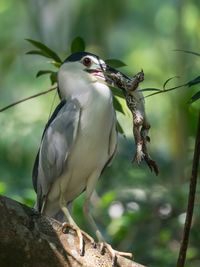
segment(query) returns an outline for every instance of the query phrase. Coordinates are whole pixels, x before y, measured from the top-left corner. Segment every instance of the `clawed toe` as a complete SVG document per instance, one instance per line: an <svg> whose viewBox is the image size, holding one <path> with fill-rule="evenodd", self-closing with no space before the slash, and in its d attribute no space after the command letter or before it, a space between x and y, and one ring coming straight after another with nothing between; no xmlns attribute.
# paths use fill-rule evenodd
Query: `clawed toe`
<svg viewBox="0 0 200 267"><path fill-rule="evenodd" d="M79 242L79 251L81 256L85 255L84 254L84 241L83 236L90 241L94 248L95 246L96 248L96 244L93 238L86 233L87 232L82 231L79 227L75 225L71 225L65 222L65 223L62 224L62 232L65 233L66 233L67 228L70 228L77 233L77 235Z"/></svg>
<svg viewBox="0 0 200 267"><path fill-rule="evenodd" d="M117 256L121 256L131 258L133 257L132 253L123 252L115 250L111 247L112 246L104 242L101 242L100 245L100 250L102 254L104 253L104 249L106 248L110 254L111 256L112 263L112 267L114 267L117 260Z"/></svg>
<svg viewBox="0 0 200 267"><path fill-rule="evenodd" d="M79 252L81 256L84 256L84 241L83 237L89 240L93 247L96 248L96 244L93 238L83 231L76 225L72 225L66 222L62 224L62 232L65 233L66 233L67 229L72 229L77 235L79 243ZM103 254L106 248L108 252L109 252L111 257L112 265L114 267L117 260L117 256L120 256L132 258L132 253L122 252L115 250L109 244L105 242L101 242L99 243L100 247L100 251L102 255Z"/></svg>

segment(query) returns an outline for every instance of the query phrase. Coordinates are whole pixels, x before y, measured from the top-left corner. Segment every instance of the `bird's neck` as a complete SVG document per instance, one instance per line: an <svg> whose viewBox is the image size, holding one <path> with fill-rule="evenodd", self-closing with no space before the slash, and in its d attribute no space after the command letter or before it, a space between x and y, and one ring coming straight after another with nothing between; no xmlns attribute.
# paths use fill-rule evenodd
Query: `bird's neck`
<svg viewBox="0 0 200 267"><path fill-rule="evenodd" d="M60 71L58 81L59 79L59 87L60 95L62 99L74 98L78 99L81 104L83 105L87 105L92 102L96 103L98 102L102 103L106 102L112 105L112 94L108 86L94 77L83 71L71 71L71 73L68 69L68 72L61 72Z"/></svg>

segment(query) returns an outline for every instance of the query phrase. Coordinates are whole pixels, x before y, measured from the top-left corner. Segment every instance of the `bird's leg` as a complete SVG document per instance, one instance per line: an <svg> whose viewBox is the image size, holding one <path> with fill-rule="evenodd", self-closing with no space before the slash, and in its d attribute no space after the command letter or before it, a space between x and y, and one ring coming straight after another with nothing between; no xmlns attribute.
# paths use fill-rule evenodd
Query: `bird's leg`
<svg viewBox="0 0 200 267"><path fill-rule="evenodd" d="M132 253L123 252L115 250L107 243L105 241L94 220L90 212L89 206L90 200L90 198L86 198L84 203L84 207L83 208L84 214L88 222L91 226L96 235L98 240L100 244L100 250L102 254L105 248L107 249L111 256L112 264L112 266L115 266L115 263L117 259L117 256L121 256L130 257L130 258L132 257Z"/></svg>
<svg viewBox="0 0 200 267"><path fill-rule="evenodd" d="M132 253L129 253L117 251L112 248L111 245L107 244L104 239L95 222L90 212L90 201L92 193L93 193L96 182L96 179L90 179L87 186L86 191L86 197L84 203L83 209L84 215L88 222L91 226L96 235L97 238L100 244L100 250L102 254L104 250L105 247L107 249L111 256L112 262L112 266L115 266L115 263L117 259L117 255L120 256L132 257Z"/></svg>
<svg viewBox="0 0 200 267"><path fill-rule="evenodd" d="M90 206L89 208L90 202L90 201L92 194L94 191L98 178L100 174L95 172L94 174L89 177L86 189L85 196L85 200L83 206L83 212L86 219L92 228L92 229L95 233L96 237L97 237L98 241L102 241L104 240L102 235L97 226L90 212Z"/></svg>
<svg viewBox="0 0 200 267"><path fill-rule="evenodd" d="M91 237L86 233L79 228L73 219L67 207L66 206L66 202L62 194L61 195L60 200L60 204L61 210L62 210L64 214L67 219L68 223L63 223L62 227L62 231L65 232L66 228L72 228L77 234L79 241L79 245L80 255L83 256L84 254L84 249L83 236L84 236L92 242L90 243L94 243L94 241L92 237Z"/></svg>
<svg viewBox="0 0 200 267"><path fill-rule="evenodd" d="M95 222L90 212L89 206L90 204L89 205L90 201L90 198L86 198L84 204L83 209L84 215L89 224L92 228L92 229L94 232L99 242L104 242L104 239Z"/></svg>

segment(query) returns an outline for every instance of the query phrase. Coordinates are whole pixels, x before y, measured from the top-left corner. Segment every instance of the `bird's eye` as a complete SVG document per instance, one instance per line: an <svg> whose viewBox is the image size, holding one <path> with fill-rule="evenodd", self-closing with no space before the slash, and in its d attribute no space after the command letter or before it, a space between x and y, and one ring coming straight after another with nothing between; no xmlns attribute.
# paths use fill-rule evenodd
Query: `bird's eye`
<svg viewBox="0 0 200 267"><path fill-rule="evenodd" d="M85 57L82 62L83 62L83 63L86 67L90 67L92 63L91 59L89 57Z"/></svg>

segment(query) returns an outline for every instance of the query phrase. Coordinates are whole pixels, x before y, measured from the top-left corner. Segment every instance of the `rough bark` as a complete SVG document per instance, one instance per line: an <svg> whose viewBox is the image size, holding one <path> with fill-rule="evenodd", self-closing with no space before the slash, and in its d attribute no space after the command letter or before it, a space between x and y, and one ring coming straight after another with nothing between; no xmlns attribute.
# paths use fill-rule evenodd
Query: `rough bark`
<svg viewBox="0 0 200 267"><path fill-rule="evenodd" d="M95 249L89 240L85 240L85 256L80 256L78 252L78 244L76 235L73 231L63 234L61 225L58 221L45 217L28 207L6 197L0 196L0 212L1 216L0 223L0 266L3 267L75 267L83 266L92 267L106 267L111 266L111 261L110 254L107 252L103 255L101 255L98 245ZM145 267L123 257L118 257L116 265L118 267Z"/></svg>

